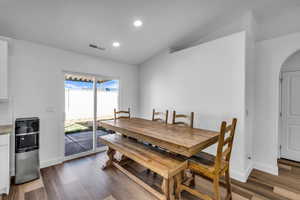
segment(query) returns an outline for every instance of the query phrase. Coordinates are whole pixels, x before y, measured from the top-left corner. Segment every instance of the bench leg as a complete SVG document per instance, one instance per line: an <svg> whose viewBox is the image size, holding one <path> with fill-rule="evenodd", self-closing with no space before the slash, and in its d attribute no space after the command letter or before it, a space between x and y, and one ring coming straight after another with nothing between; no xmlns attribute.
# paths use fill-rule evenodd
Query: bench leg
<svg viewBox="0 0 300 200"><path fill-rule="evenodd" d="M122 166L123 166L131 162L132 160L127 157L123 155L122 154L120 161L117 163Z"/></svg>
<svg viewBox="0 0 300 200"><path fill-rule="evenodd" d="M104 170L111 166L114 160L114 156L116 152L115 150L109 147L109 149L107 151L108 160L106 161L105 165L102 166L103 171Z"/></svg>

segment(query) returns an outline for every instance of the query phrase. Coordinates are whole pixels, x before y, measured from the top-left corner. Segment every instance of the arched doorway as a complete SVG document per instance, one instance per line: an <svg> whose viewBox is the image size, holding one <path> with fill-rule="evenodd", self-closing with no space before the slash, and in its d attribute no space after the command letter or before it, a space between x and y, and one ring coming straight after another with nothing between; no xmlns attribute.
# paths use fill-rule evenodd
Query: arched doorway
<svg viewBox="0 0 300 200"><path fill-rule="evenodd" d="M280 119L280 133L279 137L280 145L280 158L283 158L291 160L300 162L300 50L299 50L287 58L283 64L281 70L281 97L280 101L281 106Z"/></svg>

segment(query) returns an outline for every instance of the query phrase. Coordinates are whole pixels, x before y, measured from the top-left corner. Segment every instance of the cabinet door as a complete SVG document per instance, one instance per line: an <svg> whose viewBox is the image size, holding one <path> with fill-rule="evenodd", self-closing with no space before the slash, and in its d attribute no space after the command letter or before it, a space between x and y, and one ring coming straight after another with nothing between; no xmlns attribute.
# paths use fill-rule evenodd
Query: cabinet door
<svg viewBox="0 0 300 200"><path fill-rule="evenodd" d="M9 154L8 145L6 146L0 146L0 162L1 160L0 169L0 193L4 192L8 192L7 191L9 187Z"/></svg>
<svg viewBox="0 0 300 200"><path fill-rule="evenodd" d="M8 81L7 83L8 75L8 42L3 40L0 40L0 100L7 99L8 99Z"/></svg>

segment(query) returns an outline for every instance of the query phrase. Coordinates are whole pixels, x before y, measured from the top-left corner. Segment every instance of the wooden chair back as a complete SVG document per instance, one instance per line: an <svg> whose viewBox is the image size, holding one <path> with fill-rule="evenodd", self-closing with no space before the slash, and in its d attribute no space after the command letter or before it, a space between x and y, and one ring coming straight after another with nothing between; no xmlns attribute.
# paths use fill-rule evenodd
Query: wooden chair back
<svg viewBox="0 0 300 200"><path fill-rule="evenodd" d="M157 121L162 122L166 124L168 123L168 111L167 109L165 113L163 112L156 112L154 108L153 110L152 115L152 121Z"/></svg>
<svg viewBox="0 0 300 200"><path fill-rule="evenodd" d="M222 167L222 163L227 163L228 165L230 161L233 144L237 120L235 117L232 121L231 125L227 125L225 121L222 122L219 138L218 142L217 153L215 159L215 170L219 171Z"/></svg>
<svg viewBox="0 0 300 200"><path fill-rule="evenodd" d="M209 200L221 200L220 183L220 178L225 175L225 183L227 190L227 194L226 199L232 199L231 179L230 178L229 166L236 127L237 122L237 118L233 118L231 125L227 126L226 122L222 122L219 135L218 142L217 152L214 163L215 164L211 165L213 163L205 161L206 163L201 162L197 162L197 160L190 159L188 162L188 167L186 168L191 170L192 176L186 181L182 181L182 178L177 176L177 182L179 183L176 190L176 193L180 200L181 200L181 192L184 190L202 199ZM193 187L190 187L195 185L195 174L200 174L209 178L213 181L213 198L199 191Z"/></svg>
<svg viewBox="0 0 300 200"><path fill-rule="evenodd" d="M128 118L129 119L131 117L130 112L130 108L128 108L128 111L121 111L123 110L119 111L116 111L116 109L114 109L114 120L122 118Z"/></svg>
<svg viewBox="0 0 300 200"><path fill-rule="evenodd" d="M194 118L194 112L190 112L192 113L189 115L181 114L177 114L176 111L173 111L173 115L172 124L175 124L187 126L193 128ZM189 120L189 123L183 121L179 121L177 120L178 118L185 119Z"/></svg>

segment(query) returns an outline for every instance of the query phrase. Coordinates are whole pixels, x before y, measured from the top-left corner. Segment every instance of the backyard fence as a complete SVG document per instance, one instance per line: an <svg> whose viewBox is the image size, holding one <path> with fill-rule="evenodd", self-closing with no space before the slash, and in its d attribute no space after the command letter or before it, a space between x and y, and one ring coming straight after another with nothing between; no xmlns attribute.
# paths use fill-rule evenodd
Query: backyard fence
<svg viewBox="0 0 300 200"><path fill-rule="evenodd" d="M93 119L94 105L94 100L93 89L81 89L65 88L65 117L66 121L70 121L88 119ZM118 107L118 91L109 91L97 90L97 119L113 118L113 110Z"/></svg>

